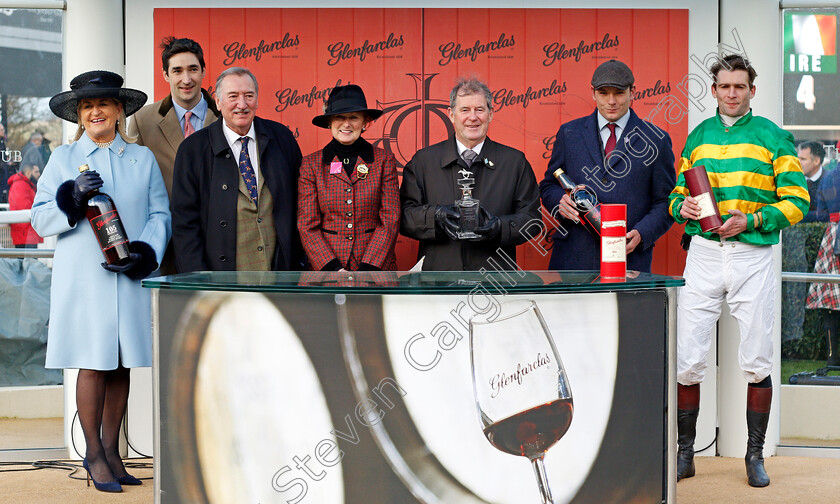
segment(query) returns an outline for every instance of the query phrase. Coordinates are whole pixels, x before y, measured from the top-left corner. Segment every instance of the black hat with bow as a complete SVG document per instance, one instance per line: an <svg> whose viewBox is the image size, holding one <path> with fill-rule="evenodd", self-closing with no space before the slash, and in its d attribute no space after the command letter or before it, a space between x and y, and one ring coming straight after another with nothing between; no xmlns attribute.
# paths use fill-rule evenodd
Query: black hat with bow
<svg viewBox="0 0 840 504"><path fill-rule="evenodd" d="M73 78L70 83L70 91L62 92L52 97L49 103L50 108L54 114L60 118L73 123L78 123L77 105L80 100L94 98L113 98L121 101L126 116L130 116L142 107L147 102L147 95L141 91L122 87L124 81L120 75L109 71L96 70L83 73Z"/></svg>

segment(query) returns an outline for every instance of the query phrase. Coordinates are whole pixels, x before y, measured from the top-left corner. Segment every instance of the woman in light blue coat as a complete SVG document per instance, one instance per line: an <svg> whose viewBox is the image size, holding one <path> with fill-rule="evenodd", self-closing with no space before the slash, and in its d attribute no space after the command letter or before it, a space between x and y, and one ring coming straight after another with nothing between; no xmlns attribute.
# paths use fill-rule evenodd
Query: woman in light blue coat
<svg viewBox="0 0 840 504"><path fill-rule="evenodd" d="M50 102L51 109L58 117L79 124L76 140L54 150L39 182L32 209L32 226L42 236L58 235L53 270L46 368L79 368L76 394L79 416L86 443L84 466L99 491L121 492L121 485L141 483L126 472L119 454L118 436L129 393L129 367L151 366L152 359L151 306L150 293L139 282L156 270L171 233L168 197L160 171L151 150L136 144L125 132L125 118L139 109L147 101L144 92L122 88L123 78L113 72L93 71L79 75L70 82L71 90L54 96ZM98 190L112 197L130 242L128 261L118 266L104 263L102 250L85 215L88 198ZM91 169L80 174L79 166L86 164Z"/></svg>

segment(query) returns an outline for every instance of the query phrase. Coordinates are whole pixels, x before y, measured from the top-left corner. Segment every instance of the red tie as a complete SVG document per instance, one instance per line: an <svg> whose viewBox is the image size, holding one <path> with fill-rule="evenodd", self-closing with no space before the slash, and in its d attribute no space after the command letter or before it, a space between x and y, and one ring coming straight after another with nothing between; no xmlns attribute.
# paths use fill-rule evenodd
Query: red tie
<svg viewBox="0 0 840 504"><path fill-rule="evenodd" d="M195 130L191 122L191 118L193 114L190 110L185 113L184 119L185 123L184 128L184 137L186 138L196 131ZM614 146L614 141L613 144Z"/></svg>
<svg viewBox="0 0 840 504"><path fill-rule="evenodd" d="M610 135L606 143L605 150L605 157L608 157L614 149L616 145L617 140L615 131L616 127L616 123L610 123L606 125L610 130Z"/></svg>

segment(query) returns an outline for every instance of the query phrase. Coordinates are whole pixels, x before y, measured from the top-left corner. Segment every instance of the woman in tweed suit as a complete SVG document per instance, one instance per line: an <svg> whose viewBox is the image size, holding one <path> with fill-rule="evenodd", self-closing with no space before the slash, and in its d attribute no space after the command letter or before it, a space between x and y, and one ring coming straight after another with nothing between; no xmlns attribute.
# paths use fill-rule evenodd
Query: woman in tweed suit
<svg viewBox="0 0 840 504"><path fill-rule="evenodd" d="M363 90L357 84L335 87L330 94L323 114L313 118L312 124L330 130L334 138L323 148L305 157L302 162L298 191L299 210L297 223L302 243L312 269L324 271L383 270L396 270L394 247L399 227L400 203L395 159L393 155L366 142L361 135L370 123L382 115L382 110L368 109Z"/></svg>

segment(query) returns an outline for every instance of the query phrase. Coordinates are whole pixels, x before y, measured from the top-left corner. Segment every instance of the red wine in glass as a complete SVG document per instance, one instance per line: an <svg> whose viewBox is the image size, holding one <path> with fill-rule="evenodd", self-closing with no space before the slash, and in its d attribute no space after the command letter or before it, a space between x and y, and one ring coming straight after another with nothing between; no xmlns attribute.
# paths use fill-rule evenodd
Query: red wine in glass
<svg viewBox="0 0 840 504"><path fill-rule="evenodd" d="M502 451L514 455L524 456L532 460L543 455L547 450L563 437L568 430L573 416L573 399L558 399L521 412L496 422L484 429L484 434L493 446Z"/></svg>
<svg viewBox="0 0 840 504"><path fill-rule="evenodd" d="M560 440L570 428L574 410L571 388L562 362L552 336L535 302L525 299L499 303L498 310L475 316L470 321L470 349L474 394L480 423L486 437L493 446L503 452L528 458L534 470L542 503L554 504L543 461L547 450Z"/></svg>

